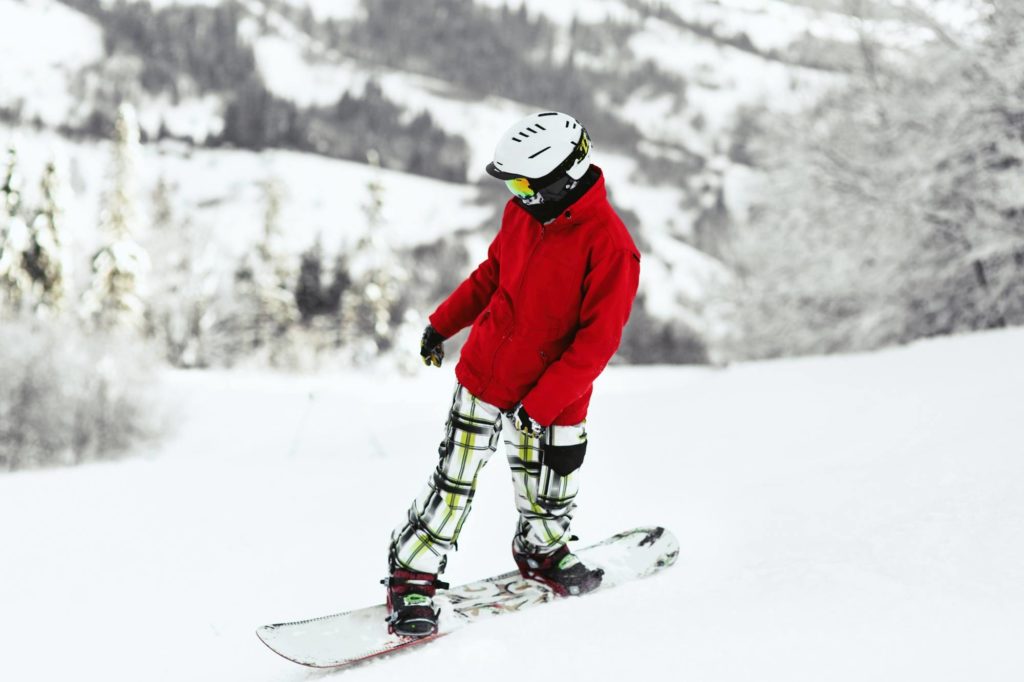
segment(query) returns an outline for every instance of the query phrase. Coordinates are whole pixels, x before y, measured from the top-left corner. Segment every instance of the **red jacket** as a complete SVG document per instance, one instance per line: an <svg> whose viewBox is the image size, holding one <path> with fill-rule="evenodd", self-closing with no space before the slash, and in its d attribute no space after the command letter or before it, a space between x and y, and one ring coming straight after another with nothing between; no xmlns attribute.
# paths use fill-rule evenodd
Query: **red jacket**
<svg viewBox="0 0 1024 682"><path fill-rule="evenodd" d="M607 201L603 173L592 187L555 220L543 226L513 199L506 204L500 230L489 248L488 257L429 317L431 325L447 339L472 323L472 329L456 369L457 380L475 396L506 411L521 401L530 416L543 425L579 423L585 419L593 384L618 347L638 287L640 255L628 231Z"/></svg>

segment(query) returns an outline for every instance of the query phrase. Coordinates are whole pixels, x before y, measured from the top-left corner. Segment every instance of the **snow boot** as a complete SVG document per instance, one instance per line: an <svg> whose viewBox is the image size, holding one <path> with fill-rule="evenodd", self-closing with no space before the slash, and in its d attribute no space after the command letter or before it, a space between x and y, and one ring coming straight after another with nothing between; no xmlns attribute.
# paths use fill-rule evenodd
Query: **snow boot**
<svg viewBox="0 0 1024 682"><path fill-rule="evenodd" d="M531 554L518 550L513 542L513 556L521 574L524 578L536 580L550 586L558 596L578 596L594 590L600 586L604 573L603 569L590 569L580 562L578 558L570 552L567 545L563 545L550 554Z"/></svg>
<svg viewBox="0 0 1024 682"><path fill-rule="evenodd" d="M432 599L438 588L446 589L448 584L438 580L436 574L414 572L394 567L389 578L381 581L387 588L387 600L389 632L402 636L417 638L433 635L438 631L439 610L435 610Z"/></svg>

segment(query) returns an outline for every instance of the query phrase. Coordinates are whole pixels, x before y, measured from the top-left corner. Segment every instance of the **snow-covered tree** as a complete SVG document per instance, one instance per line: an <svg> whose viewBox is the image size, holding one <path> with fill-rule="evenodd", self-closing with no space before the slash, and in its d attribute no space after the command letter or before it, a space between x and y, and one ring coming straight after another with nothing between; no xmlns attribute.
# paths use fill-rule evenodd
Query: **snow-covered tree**
<svg viewBox="0 0 1024 682"><path fill-rule="evenodd" d="M981 3L988 6L985 39L975 46L946 36L949 55L940 73L948 85L929 114L931 119L942 123L934 168L919 209L921 220L930 228L921 245L923 261L943 286L937 301L944 309L922 302L935 332L1024 324L1024 118L1024 7L1019 3Z"/></svg>
<svg viewBox="0 0 1024 682"><path fill-rule="evenodd" d="M367 184L366 201L362 207L366 222L366 231L347 258L351 284L342 300L341 333L344 344L349 347L352 360L357 363L363 363L394 345L395 331L404 319L399 307L402 292L401 286L408 276L385 241L382 232L384 224L383 209L385 200L383 185L375 178Z"/></svg>
<svg viewBox="0 0 1024 682"><path fill-rule="evenodd" d="M345 345L342 337L341 304L348 291L350 283L348 264L343 250L336 256L332 263L327 263L321 238L319 235L315 242L301 254L299 270L295 284L295 298L301 317L301 325L295 330L294 344L303 354L297 361L309 368L320 366L323 362L344 361L343 354L337 352Z"/></svg>
<svg viewBox="0 0 1024 682"><path fill-rule="evenodd" d="M298 278L296 285L295 294L296 301L303 323L309 325L315 317L335 312L337 301L331 301L331 292L329 284L326 280L324 270L324 256L322 240L319 234L314 244L301 255Z"/></svg>
<svg viewBox="0 0 1024 682"><path fill-rule="evenodd" d="M235 273L235 308L233 314L235 333L242 335L242 353L260 350L265 351L271 364L287 363L284 357L289 329L300 319L295 297L290 285L293 280L293 268L281 243L282 235L280 220L284 192L279 182L271 180L262 185L265 205L262 237L254 249L246 253Z"/></svg>
<svg viewBox="0 0 1024 682"><path fill-rule="evenodd" d="M144 391L153 384L144 350L130 339L92 329L87 333L76 317L58 315L67 277L61 245L62 208L60 175L54 162L48 166L42 178L42 196L30 228L21 218L20 193L13 152L9 155L3 195L2 263L5 274L14 276L15 286L3 290L14 293L18 307L7 306L0 333L0 468L20 468L56 463L73 463L110 455L127 447L154 425ZM116 262L131 261L114 246L105 253ZM116 288L121 286L118 276L105 280Z"/></svg>
<svg viewBox="0 0 1024 682"><path fill-rule="evenodd" d="M24 257L25 269L31 280L32 301L37 313L52 314L60 312L65 294L66 267L66 254L62 243L64 190L62 177L56 161L51 161L46 167L41 183L42 202L31 225L29 246Z"/></svg>
<svg viewBox="0 0 1024 682"><path fill-rule="evenodd" d="M22 202L22 183L16 149L12 146L7 151L0 188L0 316L17 314L21 309L31 285L31 281L24 267L24 256L30 245L30 232L21 214Z"/></svg>
<svg viewBox="0 0 1024 682"><path fill-rule="evenodd" d="M931 28L934 38L917 56L866 50L864 71L827 95L805 115L776 119L767 138L760 140L759 160L768 171L761 200L737 247L749 287L746 299L747 354L762 355L869 348L924 336L1024 322L1024 141L1021 137L1024 114L1024 10L1018 3L978 3L989 8L967 36L946 29L930 3L910 2L917 24Z"/></svg>
<svg viewBox="0 0 1024 682"><path fill-rule="evenodd" d="M119 328L142 329L145 307L141 293L145 275L149 267L149 256L134 238L139 226L136 185L139 139L139 131L134 110L129 104L123 104L119 109L116 126L110 185L101 213L100 225L105 244L92 259L92 283L83 298L83 312L98 328L111 329Z"/></svg>
<svg viewBox="0 0 1024 682"><path fill-rule="evenodd" d="M149 277L147 309L148 333L163 345L165 358L173 365L181 367L205 366L211 363L208 346L208 336L218 317L213 306L219 283L210 254L210 240L197 233L197 228L191 221L179 219L174 209L174 187L162 176L152 192L152 216L149 237L145 242L152 261Z"/></svg>

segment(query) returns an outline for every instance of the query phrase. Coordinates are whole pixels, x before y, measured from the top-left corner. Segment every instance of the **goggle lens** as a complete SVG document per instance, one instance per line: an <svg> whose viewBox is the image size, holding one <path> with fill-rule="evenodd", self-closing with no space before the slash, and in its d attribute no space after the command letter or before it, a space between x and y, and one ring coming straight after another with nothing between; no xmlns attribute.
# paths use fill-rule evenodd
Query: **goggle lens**
<svg viewBox="0 0 1024 682"><path fill-rule="evenodd" d="M526 178L516 178L514 179L506 180L506 185L511 193L521 198L528 198L535 195L535 191L530 185L530 181Z"/></svg>

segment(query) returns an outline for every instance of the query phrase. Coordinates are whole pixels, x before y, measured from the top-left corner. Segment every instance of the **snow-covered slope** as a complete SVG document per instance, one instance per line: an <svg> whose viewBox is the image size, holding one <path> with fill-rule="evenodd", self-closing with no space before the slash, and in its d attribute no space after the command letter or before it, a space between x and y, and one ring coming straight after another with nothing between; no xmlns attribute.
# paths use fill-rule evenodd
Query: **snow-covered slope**
<svg viewBox="0 0 1024 682"><path fill-rule="evenodd" d="M81 68L103 58L102 29L91 20L54 0L0 0L0 107L18 107L27 121L37 119L51 126L61 125L76 111L79 103L70 91L70 85Z"/></svg>
<svg viewBox="0 0 1024 682"><path fill-rule="evenodd" d="M605 169L616 206L624 210L638 241L647 247L642 287L650 314L684 322L713 346L722 333L721 287L732 279L729 270L712 255L731 226L744 222L751 169L728 158L735 119L740 107L792 108L802 106L843 75L795 62L788 50L804 41L813 44L812 54L843 48L854 52L861 28L869 28L895 49L918 43L926 37L912 22L898 21L895 10L862 21L850 14L857 8L839 1L771 0L701 0L669 2L645 0L476 0L481 6L521 8L552 21L557 40L550 59L564 62L573 47L577 65L606 70L609 83L633 73L628 96L597 90L596 99L612 115L629 122L644 138L630 150L595 139L595 160ZM258 154L207 149L151 148L141 169L150 188L162 174L182 191L181 212L237 252L251 244L260 228L259 183L275 175L286 185L284 218L296 252L322 233L327 248L356 238L367 182L384 176L386 217L399 246L428 241L447 232L477 227L470 250L475 257L492 235L499 204L478 208L474 189L384 173L351 163L278 152ZM483 181L495 138L516 118L545 104L467 92L439 73L415 73L344 53L317 40L277 5L246 0L242 34L253 47L258 73L272 93L303 106L330 104L346 93L358 95L372 79L410 121L423 111L444 131L467 141L469 182ZM138 70L137 55L107 59L102 30L94 21L54 0L0 0L0 111L6 119L19 110L23 121L38 119L51 130L70 122L81 124L91 105L76 94ZM42 159L56 147L79 169L69 222L78 225L68 242L89 245L104 171L101 145L73 143L23 127L17 132L0 123L0 146L20 134L22 157ZM225 92L152 93L135 86L141 126L152 136L162 129L203 143L224 129ZM287 0L291 6L308 6L316 18L353 19L363 10L359 0ZM950 24L968 22L952 10L971 4L965 0L948 0ZM222 0L158 0L152 5L217 4ZM571 32L596 27L592 37L574 46ZM602 38L611 23L622 40ZM660 70L631 71L648 60ZM665 171L654 170L660 159L670 161Z"/></svg>
<svg viewBox="0 0 1024 682"><path fill-rule="evenodd" d="M282 193L281 220L286 248L294 255L307 248L320 236L328 254L353 245L368 231L368 221L363 208L368 202L370 182L379 185L383 204L382 218L383 242L396 250L434 241L446 235L485 225L493 210L477 203L476 188L309 154L285 151L205 150L170 142L143 146L138 166L139 204L148 212L148 198L161 179L171 187L174 213L180 221L186 219L201 233L209 234L213 251L228 259L224 271L229 272L236 258L259 239L264 226L265 183L278 183ZM93 252L97 244L96 227L100 196L108 189L111 143L73 142L50 132L19 131L10 138L16 140L23 176L37 179L50 158L59 159L73 190L67 198L66 217L72 248L82 257ZM37 202L38 188L30 184L25 191L27 203ZM9 130L0 122L0 142Z"/></svg>
<svg viewBox="0 0 1024 682"><path fill-rule="evenodd" d="M525 670L554 679L674 679L712 681L1013 680L1024 674L1019 638L1024 629L1024 504L1022 330L930 341L877 354L740 365L725 369L612 369L599 381L589 422L590 442L575 530L587 542L637 524L664 523L681 539L679 564L660 576L606 593L480 624L422 649L345 673L357 680L446 679L522 680ZM447 367L405 379L350 374L303 377L196 372L167 375L178 429L166 443L126 461L76 468L0 475L0 642L0 679L24 681L296 681L314 678L264 649L252 632L258 624L318 615L380 601L387 535L433 467L453 376ZM509 569L508 543L514 522L506 464L499 452L480 478L480 493L446 577L459 582Z"/></svg>

